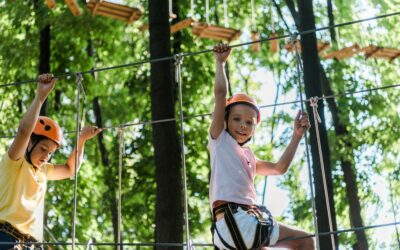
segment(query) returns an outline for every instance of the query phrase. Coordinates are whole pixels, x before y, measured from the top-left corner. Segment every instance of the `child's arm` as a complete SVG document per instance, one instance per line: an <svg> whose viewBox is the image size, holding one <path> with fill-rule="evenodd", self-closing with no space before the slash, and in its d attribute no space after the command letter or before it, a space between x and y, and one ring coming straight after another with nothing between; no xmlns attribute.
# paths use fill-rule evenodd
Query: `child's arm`
<svg viewBox="0 0 400 250"><path fill-rule="evenodd" d="M292 138L289 144L277 163L273 163L265 161L257 160L256 165L257 174L266 176L267 175L281 175L285 173L289 167L292 161L296 151L299 143L306 130L311 127L309 120L308 114L305 112L302 113L299 111L295 119L294 126L294 130Z"/></svg>
<svg viewBox="0 0 400 250"><path fill-rule="evenodd" d="M67 161L65 164L54 164L54 171L50 172L47 178L49 180L58 180L65 179L71 177L75 175L75 148L74 148ZM84 150L84 146L86 141L91 139L103 130L98 128L94 126L87 126L82 129L79 137L78 146L78 165L77 170L80 168L83 156Z"/></svg>
<svg viewBox="0 0 400 250"><path fill-rule="evenodd" d="M224 128L225 107L226 103L227 87L227 83L228 83L224 68L226 62L230 54L231 49L228 45L224 44L219 44L214 47L214 54L216 61L216 65L215 80L214 89L215 103L211 126L209 131L212 138L217 139Z"/></svg>
<svg viewBox="0 0 400 250"><path fill-rule="evenodd" d="M38 77L38 79L36 95L30 106L20 122L17 133L8 151L9 158L13 160L18 160L24 156L27 147L32 133L39 115L40 110L42 105L53 88L57 79L51 74L43 74Z"/></svg>

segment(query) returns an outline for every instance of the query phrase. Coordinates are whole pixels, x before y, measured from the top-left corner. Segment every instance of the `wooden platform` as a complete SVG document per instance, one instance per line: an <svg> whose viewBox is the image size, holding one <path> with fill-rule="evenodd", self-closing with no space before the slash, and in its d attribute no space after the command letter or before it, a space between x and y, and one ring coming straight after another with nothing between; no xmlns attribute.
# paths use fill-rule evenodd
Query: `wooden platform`
<svg viewBox="0 0 400 250"><path fill-rule="evenodd" d="M82 12L78 4L77 4L76 0L65 0L65 2L68 6L71 12L74 16L77 16L82 14Z"/></svg>
<svg viewBox="0 0 400 250"><path fill-rule="evenodd" d="M364 51L366 59L371 58L376 58L385 59L391 62L400 56L400 51L399 49L391 48L386 48L373 45L370 45L362 49Z"/></svg>
<svg viewBox="0 0 400 250"><path fill-rule="evenodd" d="M354 44L354 45L340 49L340 50L333 51L324 55L323 56L324 59L330 59L334 58L338 60L340 60L351 57L354 55L359 53L363 51L358 44Z"/></svg>
<svg viewBox="0 0 400 250"><path fill-rule="evenodd" d="M317 46L318 53L322 53L326 50L330 48L330 44L328 42L324 42L318 41ZM284 48L288 51L290 52L294 52L294 47L293 43L287 43ZM296 43L298 52L301 52L302 50L300 41L299 41Z"/></svg>
<svg viewBox="0 0 400 250"><path fill-rule="evenodd" d="M192 18L187 18L185 19L180 21L172 25L171 24L170 31L171 33L175 33L192 25L193 21L194 22L196 21Z"/></svg>
<svg viewBox="0 0 400 250"><path fill-rule="evenodd" d="M234 40L240 37L241 33L241 31L235 29L212 25L206 23L200 22L194 22L192 25L192 33L197 36L201 38L208 38L216 40L224 41L228 41L229 42Z"/></svg>
<svg viewBox="0 0 400 250"><path fill-rule="evenodd" d="M138 20L142 15L143 14L141 10L137 8L134 8L126 6L105 1L95 0L90 0L87 5L87 7L93 16L98 15L100 15L123 21L127 23L131 23Z"/></svg>

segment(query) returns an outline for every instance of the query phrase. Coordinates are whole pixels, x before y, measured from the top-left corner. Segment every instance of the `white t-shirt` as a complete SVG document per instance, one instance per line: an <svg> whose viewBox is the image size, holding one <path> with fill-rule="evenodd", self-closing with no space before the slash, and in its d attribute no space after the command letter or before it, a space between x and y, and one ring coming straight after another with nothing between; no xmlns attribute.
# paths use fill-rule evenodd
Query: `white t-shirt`
<svg viewBox="0 0 400 250"><path fill-rule="evenodd" d="M216 140L212 139L209 133L208 150L210 151L211 161L211 174L209 198L211 207L214 202L218 200L222 200L247 205L256 205L256 193L254 185L254 180L256 173L256 160L254 155L250 148L240 146L236 140L227 132L224 129Z"/></svg>

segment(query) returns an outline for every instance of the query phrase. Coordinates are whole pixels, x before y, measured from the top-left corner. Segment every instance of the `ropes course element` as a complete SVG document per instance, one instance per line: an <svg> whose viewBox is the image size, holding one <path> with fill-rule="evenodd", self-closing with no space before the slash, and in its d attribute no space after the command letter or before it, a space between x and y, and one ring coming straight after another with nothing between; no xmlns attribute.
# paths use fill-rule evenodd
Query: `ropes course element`
<svg viewBox="0 0 400 250"><path fill-rule="evenodd" d="M390 85L372 88L363 89L358 91L349 91L331 95L318 97L317 96L318 100L324 100L339 97L358 94L363 93L376 91L385 89L396 88L400 87L400 84L393 84L395 85ZM117 129L120 127L130 127L144 125L158 124L160 123L173 122L179 120L176 118L168 118L164 119L155 120L121 124L117 126L106 126L101 129ZM302 102L307 103L311 100L293 100L295 101L283 102L274 104L270 104L260 105L260 109L269 108L276 106L281 106L301 103ZM193 115L189 116L186 116L182 119L187 120L197 118L201 118L213 115L210 113L204 113L202 114ZM11 139L15 137L15 135L0 135L0 139ZM75 133L75 131L67 131L66 134Z"/></svg>
<svg viewBox="0 0 400 250"><path fill-rule="evenodd" d="M393 222L391 223L379 224L368 226L358 227L346 229L338 230L330 232L324 232L317 234L311 234L306 236L292 237L286 238L279 241L279 242L296 240L316 237L317 236L325 236L333 234L339 234L360 231L374 229L378 228L395 226L400 224L400 222ZM179 247L183 247L188 245L185 243L151 243L147 242L137 243L123 243L101 242L94 242L89 245L96 246L151 246L155 247L160 246ZM11 244L18 245L24 244L35 245L43 245L66 246L71 246L73 242L12 242L0 242L0 246L3 245L7 245ZM213 247L214 245L210 243L192 243L191 246L208 247ZM76 242L75 245L78 246L86 246L89 244L85 243Z"/></svg>
<svg viewBox="0 0 400 250"><path fill-rule="evenodd" d="M76 234L77 183L78 173L78 146L80 127L81 123L84 119L84 113L80 121L80 108L81 94L84 101L85 99L85 94L82 83L84 74L137 65L168 60L175 60L175 80L179 88L179 92L181 143L181 154L183 170L186 235L186 243L121 243L121 221L122 165L122 159L124 151L124 129L129 126L144 124L151 124L178 120L173 118L130 124L123 124L119 126L120 143L119 148L119 175L118 228L118 243L93 243L91 239L85 244L87 247L97 245L110 245L117 246L119 250L121 246L185 246L189 250L193 249L193 246L212 246L212 244L193 244L190 238L188 204L187 177L186 171L184 127L184 120L192 117L207 116L211 114L205 114L188 117L183 117L183 101L181 77L181 67L184 56L191 56L213 51L211 50L204 50L202 51L177 54L173 56L148 60L141 62L127 64L91 70L85 72L75 73L77 87L76 98L75 150L75 164L73 209L72 228L72 243L31 242L11 243L12 244L31 244L35 245L39 244L46 245L71 245L74 250L76 245L82 245L85 243L77 243L75 238ZM334 95L318 97L313 97L308 100L303 101L302 90L301 77L303 70L297 45L298 40L298 36L333 28L368 21L400 14L399 12L383 15L315 29L292 34L234 45L230 47L238 47L255 43L290 37L294 46L296 57L296 64L298 80L300 100L278 104L276 102L272 105L261 106L260 108L271 107L292 103L300 103L302 112L304 109L304 103L309 102L313 110L316 133L326 201L330 231L319 233L316 221L315 203L314 192L312 184L310 161L307 139L307 135L305 134L307 158L309 170L311 193L313 204L313 209L315 233L311 235L293 238L287 238L281 241L286 241L305 238L316 237L318 250L320 248L318 238L329 234L332 242L333 249L336 249L334 238L335 234L350 232L389 226L398 225L395 217L394 223L390 223L333 231L330 208L326 184L324 164L319 135L318 121L321 122L317 111L318 101L345 95L375 91L375 90L399 87L400 84L366 89L354 92L346 92ZM13 86L34 82L37 80L26 80L28 81L17 82L1 85L0 87ZM399 237L396 226L397 239L400 245ZM11 244L8 242L0 242L0 245L7 244ZM66 74L62 76L69 76L72 74Z"/></svg>
<svg viewBox="0 0 400 250"><path fill-rule="evenodd" d="M381 15L368 18L351 21L324 27L302 31L298 32L299 35L303 35L326 30L334 28L337 28L355 24L370 21L389 17L393 16L400 15L400 12L395 12L387 14ZM116 69L128 67L138 66L144 64L157 62L169 60L174 60L174 56L169 56L165 57L157 58L153 59L149 59L137 62L118 65L100 68L85 71L77 72L82 75L88 74L92 74L96 72L106 71ZM283 39L288 38L292 35L289 34L261 39L257 41L253 41L231 45L229 46L232 48L246 46L250 45L254 43L260 43L270 41L276 39ZM37 79L30 79L32 80L27 80L9 83L0 85L0 88L3 87L13 86L31 83L35 83ZM182 57L186 57L193 56L201 54L214 52L212 48L199 51L195 52L191 52L181 53ZM74 73L68 73L55 76L58 78L66 77L70 77L74 75Z"/></svg>
<svg viewBox="0 0 400 250"><path fill-rule="evenodd" d="M304 133L304 138L306 150L307 165L308 169L309 184L311 196L312 210L313 216L314 230L316 235L318 235L318 226L316 212L315 196L314 191L312 180L312 170L308 143L308 138L307 133ZM304 112L303 94L302 87L302 77L303 69L302 64L296 43L298 42L298 33L294 33L293 35L292 33L291 39L294 45L295 50L296 70L297 70L298 94L300 98L300 107L302 112ZM318 250L320 250L319 237L316 237L316 246Z"/></svg>
<svg viewBox="0 0 400 250"><path fill-rule="evenodd" d="M111 2L102 0L101 1L97 0L91 0L87 3L87 7L91 13L93 17L97 14L126 22L128 24L132 23L140 19L143 13L139 8L131 7Z"/></svg>
<svg viewBox="0 0 400 250"><path fill-rule="evenodd" d="M185 218L186 234L187 250L192 250L192 245L190 238L189 218L188 207L188 202L187 179L186 162L185 155L185 143L184 130L184 126L183 119L184 121L183 110L183 97L182 93L181 72L181 66L183 61L183 57L180 53L175 56L175 81L178 85L179 93L179 102L180 118L181 148L181 156L183 171L184 198Z"/></svg>
<svg viewBox="0 0 400 250"><path fill-rule="evenodd" d="M255 11L254 0L251 0L251 39L252 41L256 41L260 40L260 35L257 29L255 18ZM253 43L251 46L253 52L259 52L261 49L260 43Z"/></svg>
<svg viewBox="0 0 400 250"><path fill-rule="evenodd" d="M122 218L122 206L121 202L122 198L122 175L123 161L123 157L125 153L124 134L124 129L126 128L120 127L119 130L119 158L118 179L118 214L117 231L118 237L117 242L121 244L121 238ZM120 249L120 246L118 246L118 250Z"/></svg>
<svg viewBox="0 0 400 250"><path fill-rule="evenodd" d="M330 231L333 231L333 227L331 211L327 186L325 169L323 157L321 144L319 131L319 127L318 123L322 123L320 116L319 116L317 108L318 108L318 98L314 97L313 97L311 98L310 99L310 106L312 107L315 130L316 136L319 155L320 164L324 189L325 200L326 204L327 214L329 226ZM336 249L334 236L332 233L330 236L332 245L332 249L334 250Z"/></svg>
<svg viewBox="0 0 400 250"><path fill-rule="evenodd" d="M77 172L79 162L78 155L78 145L80 130L79 112L80 108L80 95L82 88L83 90L82 83L82 79L83 81L82 75L78 73L77 75L76 73L76 84L79 86L75 89L77 89L76 100L76 122L75 127L76 125L75 136L75 153L74 174L74 184L73 205L72 227L72 250L76 249L75 248L76 223L77 198L77 188L78 170Z"/></svg>
<svg viewBox="0 0 400 250"><path fill-rule="evenodd" d="M206 0L206 23L200 22L193 22L192 33L201 38L207 38L224 41L228 41L228 42L238 39L241 34L242 31L227 27L228 21L227 4L226 0L223 1L224 7L224 18L225 26L211 25L209 18L209 0Z"/></svg>
<svg viewBox="0 0 400 250"><path fill-rule="evenodd" d="M395 204L393 196L393 192L392 185L390 177L388 179L387 177L389 184L389 195L391 206L391 208L393 215L394 222L397 223L397 216L396 211ZM400 250L400 237L398 229L396 224L395 228L397 243Z"/></svg>

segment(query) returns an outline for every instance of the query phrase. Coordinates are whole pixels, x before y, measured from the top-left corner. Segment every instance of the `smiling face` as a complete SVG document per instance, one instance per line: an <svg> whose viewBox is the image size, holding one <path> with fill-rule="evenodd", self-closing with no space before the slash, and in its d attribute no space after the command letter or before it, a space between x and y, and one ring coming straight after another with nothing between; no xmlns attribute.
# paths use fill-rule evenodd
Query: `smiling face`
<svg viewBox="0 0 400 250"><path fill-rule="evenodd" d="M243 143L247 141L254 133L257 122L257 112L252 107L243 104L239 104L234 106L229 110L228 125L228 131L231 136L239 143Z"/></svg>
<svg viewBox="0 0 400 250"><path fill-rule="evenodd" d="M45 139L40 140L34 148L30 156L32 164L36 167L40 167L44 164L48 162L55 151L57 150L58 146L55 142L49 139L45 138ZM32 146L33 145L31 141L28 147L30 151Z"/></svg>

